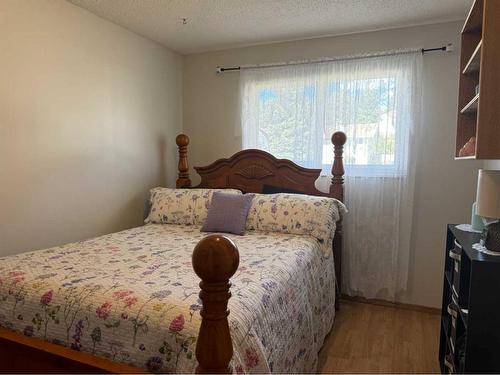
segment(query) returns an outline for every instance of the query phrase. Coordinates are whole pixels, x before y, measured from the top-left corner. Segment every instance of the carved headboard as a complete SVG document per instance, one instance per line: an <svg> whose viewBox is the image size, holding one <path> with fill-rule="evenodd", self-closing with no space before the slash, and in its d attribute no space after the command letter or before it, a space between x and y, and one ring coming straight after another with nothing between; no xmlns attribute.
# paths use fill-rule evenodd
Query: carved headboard
<svg viewBox="0 0 500 375"><path fill-rule="evenodd" d="M311 195L332 197L342 201L344 197L344 172L342 156L343 152L343 146L346 141L346 135L342 132L335 132L332 137L332 142L334 146L334 162L332 168L332 179L328 194L315 188L315 181L320 177L321 169L304 168L287 159L278 159L265 151L254 149L243 150L228 158L220 159L207 166L194 168L201 178L201 183L196 187L213 188L234 188L246 192L259 193L263 191L263 186L268 185L278 188L295 191ZM182 134L175 139L179 149L179 177L176 184L178 188L191 186L188 169L187 147L189 143L189 139L186 135Z"/></svg>
<svg viewBox="0 0 500 375"><path fill-rule="evenodd" d="M259 193L263 191L264 184L285 190L291 190L305 194L332 197L344 202L344 182L343 147L346 142L346 135L342 132L335 132L331 138L334 148L334 161L332 167L332 178L328 194L315 188L315 181L320 177L321 169L304 168L287 159L278 159L265 151L254 149L243 150L226 159L220 159L207 166L194 168L201 177L201 183L195 187L206 188L234 188L246 192ZM191 181L189 177L189 166L187 154L187 149L189 142L189 137L181 133L176 139L179 152L178 177L176 184L177 188L184 188L191 187ZM337 296L340 297L342 242L342 221L337 222L333 248L337 285Z"/></svg>

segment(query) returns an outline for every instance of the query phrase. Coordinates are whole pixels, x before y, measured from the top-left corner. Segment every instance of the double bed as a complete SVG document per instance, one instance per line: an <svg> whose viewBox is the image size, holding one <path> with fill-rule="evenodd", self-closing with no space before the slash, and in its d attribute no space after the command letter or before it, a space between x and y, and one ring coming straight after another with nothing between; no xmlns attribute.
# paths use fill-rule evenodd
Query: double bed
<svg viewBox="0 0 500 375"><path fill-rule="evenodd" d="M311 236L249 229L244 236L228 234L207 236L197 225L181 225L153 223L89 240L48 249L0 258L0 371L121 372L188 373L196 372L279 373L302 373L315 371L320 348L333 323L336 303L336 286L340 272L341 234L341 203L336 213L332 255L328 256L317 239ZM342 145L346 142L344 133L335 133L332 138L335 148L332 185L329 193L321 193L313 185L321 171L302 168L287 160L280 160L260 150L244 150L227 159L221 159L207 167L195 168L201 177L200 188L230 188L257 193L267 186L313 195L343 199ZM188 138L183 135L177 137L180 158L178 188L190 188L187 157Z"/></svg>

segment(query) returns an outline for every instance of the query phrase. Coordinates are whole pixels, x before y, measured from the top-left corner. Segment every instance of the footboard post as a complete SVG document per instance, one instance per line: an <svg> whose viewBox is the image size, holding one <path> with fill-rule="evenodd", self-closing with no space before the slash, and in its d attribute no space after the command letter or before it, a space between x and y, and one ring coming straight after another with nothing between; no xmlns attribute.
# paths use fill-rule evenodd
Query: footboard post
<svg viewBox="0 0 500 375"><path fill-rule="evenodd" d="M200 295L203 306L201 312L202 321L196 345L196 357L198 362L197 373L233 373L229 364L232 358L233 352L232 340L229 329L228 318L229 312L226 307L231 296L229 289L231 285L229 280L237 270L239 263L239 255L237 247L229 238L219 235L210 235L201 240L195 247L192 257L192 262L194 270L201 279L200 286L201 290Z"/></svg>

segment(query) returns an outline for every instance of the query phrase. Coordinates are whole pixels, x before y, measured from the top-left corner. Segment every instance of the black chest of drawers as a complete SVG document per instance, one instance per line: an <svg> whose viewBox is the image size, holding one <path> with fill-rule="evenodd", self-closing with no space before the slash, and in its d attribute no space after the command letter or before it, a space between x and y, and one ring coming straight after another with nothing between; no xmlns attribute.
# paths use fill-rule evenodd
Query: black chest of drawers
<svg viewBox="0 0 500 375"><path fill-rule="evenodd" d="M471 248L473 244L479 242L480 235L455 229L455 225L448 225L445 264L440 342L439 357L442 373L500 373L500 256L489 256Z"/></svg>

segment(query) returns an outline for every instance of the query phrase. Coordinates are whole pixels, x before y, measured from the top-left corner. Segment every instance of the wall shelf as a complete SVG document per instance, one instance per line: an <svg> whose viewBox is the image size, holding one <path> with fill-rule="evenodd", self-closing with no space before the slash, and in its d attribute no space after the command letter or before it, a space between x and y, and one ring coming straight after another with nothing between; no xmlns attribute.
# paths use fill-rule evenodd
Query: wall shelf
<svg viewBox="0 0 500 375"><path fill-rule="evenodd" d="M472 160L476 159L476 156L474 155L470 156L457 156L453 159L458 160Z"/></svg>
<svg viewBox="0 0 500 375"><path fill-rule="evenodd" d="M478 44L472 55L469 60L462 72L464 74L471 74L478 73L480 69L480 59L481 53L482 39Z"/></svg>
<svg viewBox="0 0 500 375"><path fill-rule="evenodd" d="M500 0L475 0L470 11L461 33L460 71L457 119L455 160L477 159L500 159L500 72L498 65L500 58ZM465 155L475 155L460 157L460 154Z"/></svg>
<svg viewBox="0 0 500 375"><path fill-rule="evenodd" d="M462 114L468 113L472 113L477 112L477 110L479 102L479 94L476 94L473 99L468 102L460 112Z"/></svg>
<svg viewBox="0 0 500 375"><path fill-rule="evenodd" d="M462 34L464 33L477 32L481 33L482 24L483 20L483 6L482 1L475 0L473 5L469 11L467 18L465 22L462 30Z"/></svg>

